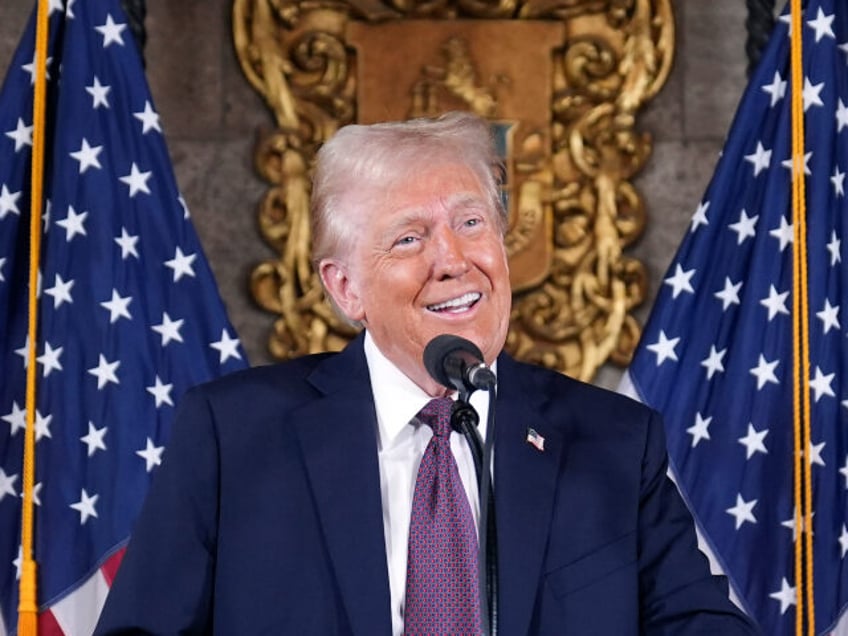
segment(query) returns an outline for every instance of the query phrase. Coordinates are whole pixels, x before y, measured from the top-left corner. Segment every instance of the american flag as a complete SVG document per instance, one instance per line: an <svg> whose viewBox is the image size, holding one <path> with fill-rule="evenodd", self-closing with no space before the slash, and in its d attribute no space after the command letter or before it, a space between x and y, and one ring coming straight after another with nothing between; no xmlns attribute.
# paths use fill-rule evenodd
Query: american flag
<svg viewBox="0 0 848 636"><path fill-rule="evenodd" d="M0 634L16 632L20 565L22 467L26 365L37 364L35 558L39 565L38 595L41 633L90 634L152 475L162 459L176 403L189 386L247 365L245 356L227 316L173 175L161 128L134 43L117 0L50 0L45 198L36 360L28 360L26 331L35 21L34 14L10 65L0 98L0 442Z"/></svg>
<svg viewBox="0 0 848 636"><path fill-rule="evenodd" d="M795 588L793 540L796 535L793 489L793 445L792 270L793 226L790 164L791 146L790 16L787 8L779 20L759 67L746 89L712 179L665 278L625 382L639 398L665 415L672 469L707 542L744 607L760 624L765 634L794 634L798 594ZM848 217L844 178L848 167L848 7L844 0L809 0L802 9L803 103L806 137L804 160L808 238L811 443L804 456L812 469L815 615L818 634L834 629L848 600L848 507L848 399L846 329L840 310L848 301L843 235Z"/></svg>

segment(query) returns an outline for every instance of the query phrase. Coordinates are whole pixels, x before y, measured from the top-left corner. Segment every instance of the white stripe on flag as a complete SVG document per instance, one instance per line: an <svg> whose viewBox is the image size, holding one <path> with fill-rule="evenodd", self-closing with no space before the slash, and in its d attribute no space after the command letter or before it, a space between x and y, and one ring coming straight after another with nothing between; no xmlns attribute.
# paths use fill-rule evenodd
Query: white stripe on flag
<svg viewBox="0 0 848 636"><path fill-rule="evenodd" d="M56 621L67 636L86 636L92 634L109 591L109 585L101 570L99 569L78 588L55 604L50 608Z"/></svg>

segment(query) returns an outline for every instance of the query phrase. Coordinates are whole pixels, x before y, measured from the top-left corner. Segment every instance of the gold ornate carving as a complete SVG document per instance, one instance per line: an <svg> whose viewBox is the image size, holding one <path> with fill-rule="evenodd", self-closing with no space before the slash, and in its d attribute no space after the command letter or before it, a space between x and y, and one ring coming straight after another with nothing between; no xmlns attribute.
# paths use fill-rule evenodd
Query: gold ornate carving
<svg viewBox="0 0 848 636"><path fill-rule="evenodd" d="M261 235L278 251L280 257L260 264L252 274L251 292L260 305L277 315L269 343L273 355L280 358L339 348L354 334L324 300L320 283L310 264L309 203L310 170L316 150L340 125L429 114L462 107L486 117L499 127L506 145L510 228L507 238L514 294L513 313L507 347L515 355L589 381L607 359L626 365L641 331L630 312L644 300L646 282L643 264L625 255L624 249L638 237L645 225L645 208L631 181L650 155L650 137L636 129L635 114L666 82L673 56L673 17L668 0L235 0L233 8L235 46L245 75L266 100L276 119L276 129L259 140L255 158L257 170L271 185L259 208Z"/></svg>

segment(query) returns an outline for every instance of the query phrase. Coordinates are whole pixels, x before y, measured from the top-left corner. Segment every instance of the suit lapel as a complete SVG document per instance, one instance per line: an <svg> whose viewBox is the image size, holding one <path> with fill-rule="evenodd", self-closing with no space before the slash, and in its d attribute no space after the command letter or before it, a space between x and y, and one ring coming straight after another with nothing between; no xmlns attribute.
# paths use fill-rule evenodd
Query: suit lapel
<svg viewBox="0 0 848 636"><path fill-rule="evenodd" d="M294 413L306 467L333 566L353 633L389 634L391 630L390 601L383 527L376 436L376 420L367 366L360 337L339 355L330 357L319 366L309 379L325 396L309 403Z"/></svg>
<svg viewBox="0 0 848 636"><path fill-rule="evenodd" d="M500 356L498 363L498 392L495 428L495 489L498 541L499 597L503 602L499 612L499 632L506 634L527 634L542 574L541 570L547 542L563 450L563 439L559 431L542 417L542 394L538 388L527 383L527 374L520 373L518 365L508 357ZM540 451L527 441L527 428L532 428L544 438L544 450Z"/></svg>

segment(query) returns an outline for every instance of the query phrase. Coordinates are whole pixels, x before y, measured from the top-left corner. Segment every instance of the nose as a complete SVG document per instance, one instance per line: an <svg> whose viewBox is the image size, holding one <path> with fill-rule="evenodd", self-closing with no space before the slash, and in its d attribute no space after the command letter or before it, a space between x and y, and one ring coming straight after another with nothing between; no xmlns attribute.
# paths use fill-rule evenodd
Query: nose
<svg viewBox="0 0 848 636"><path fill-rule="evenodd" d="M468 271L470 266L466 253L466 248L461 237L451 228L445 227L436 233L434 237L434 275L439 280L459 277Z"/></svg>

